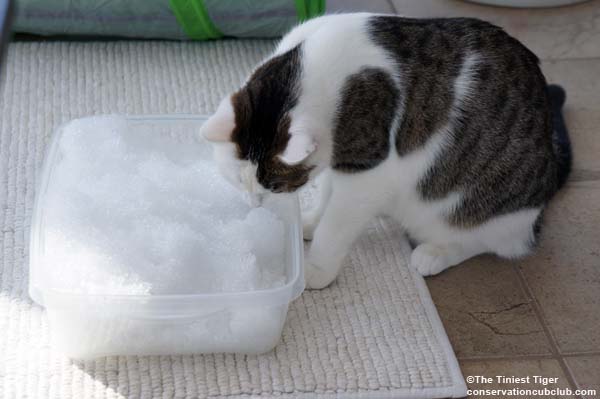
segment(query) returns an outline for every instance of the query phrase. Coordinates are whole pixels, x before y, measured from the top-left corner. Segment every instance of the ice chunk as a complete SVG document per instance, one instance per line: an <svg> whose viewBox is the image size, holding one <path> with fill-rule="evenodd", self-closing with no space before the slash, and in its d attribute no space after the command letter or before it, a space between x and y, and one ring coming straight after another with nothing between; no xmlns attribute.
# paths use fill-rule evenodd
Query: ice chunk
<svg viewBox="0 0 600 399"><path fill-rule="evenodd" d="M93 294L129 294L148 295L246 291L274 287L285 283L284 254L284 223L266 208L249 208L239 192L222 179L212 161L198 156L203 150L195 139L182 143L165 134L145 134L128 130L127 121L117 115L76 120L65 126L59 146L59 159L47 190L43 222L45 227L44 247L45 277L51 287L65 291Z"/></svg>

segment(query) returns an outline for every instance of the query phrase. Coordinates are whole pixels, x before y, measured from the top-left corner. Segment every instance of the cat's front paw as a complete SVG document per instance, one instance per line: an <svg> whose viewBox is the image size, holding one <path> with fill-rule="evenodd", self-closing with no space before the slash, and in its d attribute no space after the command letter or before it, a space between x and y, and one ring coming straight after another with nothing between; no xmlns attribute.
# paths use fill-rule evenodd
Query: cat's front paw
<svg viewBox="0 0 600 399"><path fill-rule="evenodd" d="M331 272L326 269L319 267L308 261L306 261L304 270L306 286L307 289L321 289L326 287L332 283L336 279L336 274L332 274Z"/></svg>
<svg viewBox="0 0 600 399"><path fill-rule="evenodd" d="M443 247L438 246L431 244L421 244L414 249L411 255L411 266L415 269L423 276L429 276L438 274L450 266L447 260L447 256Z"/></svg>
<svg viewBox="0 0 600 399"><path fill-rule="evenodd" d="M313 239L314 231L315 231L319 221L319 218L317 214L312 212L305 213L307 214L302 213L303 235L303 239L309 241Z"/></svg>

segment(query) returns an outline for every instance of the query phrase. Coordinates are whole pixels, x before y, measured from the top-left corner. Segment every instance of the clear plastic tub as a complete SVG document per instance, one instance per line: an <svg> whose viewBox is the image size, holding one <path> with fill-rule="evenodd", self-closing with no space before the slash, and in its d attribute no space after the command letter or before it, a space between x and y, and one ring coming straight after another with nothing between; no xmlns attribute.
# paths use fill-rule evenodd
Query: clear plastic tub
<svg viewBox="0 0 600 399"><path fill-rule="evenodd" d="M59 128L55 133L45 159L33 212L30 246L30 275L29 292L32 299L46 308L50 324L53 347L73 358L89 358L111 355L151 355L225 352L254 354L271 350L279 341L290 302L300 295L304 288L303 266L303 250L298 200L295 195L272 196L264 205L283 220L285 227L285 285L274 288L244 292L175 295L92 295L62 291L48 285L46 276L53 271L53 265L45 260L44 230L44 212L45 194L53 181L53 171L60 157L58 149L63 129ZM205 118L196 116L127 116L130 130L152 134L167 134L181 138L187 135L196 135ZM211 156L207 143L207 151L199 156Z"/></svg>

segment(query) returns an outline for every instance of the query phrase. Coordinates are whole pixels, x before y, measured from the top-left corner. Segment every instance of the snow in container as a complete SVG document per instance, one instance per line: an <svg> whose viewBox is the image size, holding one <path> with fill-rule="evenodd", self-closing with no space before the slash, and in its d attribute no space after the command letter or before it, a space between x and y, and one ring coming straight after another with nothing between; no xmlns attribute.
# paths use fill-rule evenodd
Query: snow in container
<svg viewBox="0 0 600 399"><path fill-rule="evenodd" d="M153 355L227 352L252 354L270 351L280 339L289 304L304 290L303 251L298 199L294 194L268 196L259 208L250 207L240 193L221 178L212 160L211 146L199 137L198 131L205 118L192 116L101 116L74 120L60 127L52 139L43 167L33 212L30 247L30 296L48 311L53 346L72 358L89 358L111 355Z"/></svg>

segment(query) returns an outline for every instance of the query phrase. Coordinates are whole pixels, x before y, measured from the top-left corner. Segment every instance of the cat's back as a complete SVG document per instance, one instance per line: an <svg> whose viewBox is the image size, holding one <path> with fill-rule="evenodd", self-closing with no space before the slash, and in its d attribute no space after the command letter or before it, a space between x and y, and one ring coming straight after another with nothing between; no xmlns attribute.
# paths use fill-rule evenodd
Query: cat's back
<svg viewBox="0 0 600 399"><path fill-rule="evenodd" d="M507 106L525 101L541 109L546 108L545 81L538 65L538 58L523 45L500 28L487 22L472 18L415 19L392 16L372 16L369 20L369 34L373 42L386 50L395 63L406 93L407 103L404 134L399 137L397 148L400 154L405 154L423 145L435 131L447 124L455 107L461 108L463 117L469 111L506 116L510 113ZM488 119L489 125L496 122L492 119ZM478 101L469 101L476 97Z"/></svg>
<svg viewBox="0 0 600 399"><path fill-rule="evenodd" d="M368 34L374 42L395 54L399 62L420 62L425 65L433 59L451 59L467 52L478 52L483 55L501 57L505 56L507 50L512 50L518 56L526 57L530 61L537 63L537 57L518 41L508 34L500 27L476 18L410 18L398 16L370 14L368 18Z"/></svg>
<svg viewBox="0 0 600 399"><path fill-rule="evenodd" d="M461 204L449 218L454 225L473 226L496 215L508 213L519 209L539 207L551 197L556 189L556 160L553 152L551 115L545 79L540 69L537 57L523 45L498 27L483 21L468 18L448 19L411 19L388 16L373 16L370 21L370 34L373 41L386 50L395 60L405 100L401 121L395 135L396 152L402 156L422 148L436 135L445 135L446 146L421 179L418 187L421 197L427 200L446 199L451 193L462 192Z"/></svg>

